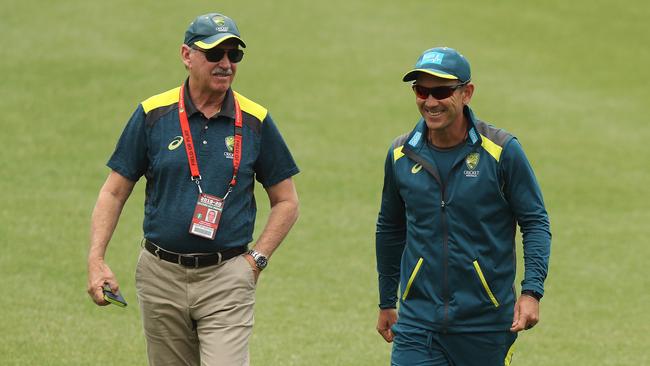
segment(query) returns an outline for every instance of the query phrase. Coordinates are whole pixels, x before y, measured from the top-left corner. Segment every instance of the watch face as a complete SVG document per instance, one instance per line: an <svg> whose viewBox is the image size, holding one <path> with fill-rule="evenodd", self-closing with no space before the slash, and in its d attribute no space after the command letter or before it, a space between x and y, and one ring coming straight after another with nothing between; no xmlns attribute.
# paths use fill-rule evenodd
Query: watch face
<svg viewBox="0 0 650 366"><path fill-rule="evenodd" d="M263 269L267 266L268 262L267 258L263 256L259 256L256 260L256 262L257 266L261 269Z"/></svg>

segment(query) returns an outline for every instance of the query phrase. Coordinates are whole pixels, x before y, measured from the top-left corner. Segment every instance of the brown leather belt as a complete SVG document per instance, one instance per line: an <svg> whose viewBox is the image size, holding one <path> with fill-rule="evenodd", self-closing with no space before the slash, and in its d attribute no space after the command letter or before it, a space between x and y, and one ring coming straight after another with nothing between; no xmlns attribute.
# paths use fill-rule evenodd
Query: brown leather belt
<svg viewBox="0 0 650 366"><path fill-rule="evenodd" d="M149 252L160 259L187 267L193 268L197 268L220 264L223 261L233 258L246 252L248 247L244 246L229 249L219 252L207 254L185 254L170 252L161 248L154 243L146 239L145 238L143 247Z"/></svg>

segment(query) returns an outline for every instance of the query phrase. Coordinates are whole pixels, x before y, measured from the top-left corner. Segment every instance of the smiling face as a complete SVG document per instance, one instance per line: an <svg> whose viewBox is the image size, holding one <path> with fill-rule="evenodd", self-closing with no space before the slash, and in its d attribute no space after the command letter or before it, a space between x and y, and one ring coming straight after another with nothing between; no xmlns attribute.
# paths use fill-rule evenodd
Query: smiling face
<svg viewBox="0 0 650 366"><path fill-rule="evenodd" d="M207 93L211 94L224 95L233 83L237 69L237 63L232 62L227 55L227 51L219 61L213 62L207 61L205 53L201 50L197 50L183 44L181 51L181 55L184 63L189 72L190 84ZM227 40L215 47L226 51L238 48L238 43L234 40Z"/></svg>
<svg viewBox="0 0 650 366"><path fill-rule="evenodd" d="M435 99L433 96L429 95L425 99L421 98L416 95L416 104L431 133L448 134L455 134L462 130L465 126L463 112L463 107L470 103L474 88L474 84L470 83L457 89L447 98L440 100ZM443 86L455 86L459 84L459 80L445 79L437 77L421 72L417 78L415 84L427 88L431 88ZM464 130L462 132L464 137Z"/></svg>

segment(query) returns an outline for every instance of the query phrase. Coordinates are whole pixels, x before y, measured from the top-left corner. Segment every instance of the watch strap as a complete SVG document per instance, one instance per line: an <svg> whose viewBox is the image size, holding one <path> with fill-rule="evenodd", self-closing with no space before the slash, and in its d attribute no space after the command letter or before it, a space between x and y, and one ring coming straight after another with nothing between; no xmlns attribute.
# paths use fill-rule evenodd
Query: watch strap
<svg viewBox="0 0 650 366"><path fill-rule="evenodd" d="M521 294L530 296L534 298L538 301L540 301L543 296L543 295L538 293L538 292L531 290L522 290Z"/></svg>

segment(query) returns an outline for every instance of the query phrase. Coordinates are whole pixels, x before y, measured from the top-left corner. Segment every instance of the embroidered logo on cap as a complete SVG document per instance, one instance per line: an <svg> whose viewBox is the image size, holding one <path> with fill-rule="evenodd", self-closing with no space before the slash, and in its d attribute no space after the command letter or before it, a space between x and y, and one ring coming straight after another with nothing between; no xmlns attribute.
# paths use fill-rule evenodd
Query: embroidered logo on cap
<svg viewBox="0 0 650 366"><path fill-rule="evenodd" d="M424 55L421 63L424 64L431 63L440 65L442 62L445 55L443 53L437 52L431 52Z"/></svg>
<svg viewBox="0 0 650 366"><path fill-rule="evenodd" d="M228 31L228 27L227 26L224 18L220 16L216 16L212 18L212 19L216 26L216 30L219 32L226 32Z"/></svg>

